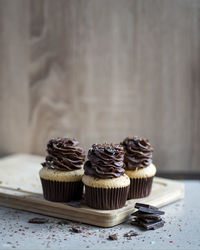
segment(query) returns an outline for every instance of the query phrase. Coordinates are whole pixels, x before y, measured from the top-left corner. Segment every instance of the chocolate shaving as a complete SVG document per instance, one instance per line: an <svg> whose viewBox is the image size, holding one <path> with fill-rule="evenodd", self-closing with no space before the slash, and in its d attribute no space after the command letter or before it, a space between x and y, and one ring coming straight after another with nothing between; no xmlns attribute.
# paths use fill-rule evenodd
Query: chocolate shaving
<svg viewBox="0 0 200 250"><path fill-rule="evenodd" d="M132 230L128 231L130 232L124 234L124 237L129 237L127 238L134 236L138 236L138 233Z"/></svg>
<svg viewBox="0 0 200 250"><path fill-rule="evenodd" d="M65 225L69 224L69 222L65 220L61 220L56 223L60 225Z"/></svg>
<svg viewBox="0 0 200 250"><path fill-rule="evenodd" d="M28 223L39 224L43 224L48 222L48 219L44 218L31 218L33 219L29 219Z"/></svg>
<svg viewBox="0 0 200 250"><path fill-rule="evenodd" d="M83 231L81 229L74 227L73 227L69 230L72 232L77 233L81 233Z"/></svg>

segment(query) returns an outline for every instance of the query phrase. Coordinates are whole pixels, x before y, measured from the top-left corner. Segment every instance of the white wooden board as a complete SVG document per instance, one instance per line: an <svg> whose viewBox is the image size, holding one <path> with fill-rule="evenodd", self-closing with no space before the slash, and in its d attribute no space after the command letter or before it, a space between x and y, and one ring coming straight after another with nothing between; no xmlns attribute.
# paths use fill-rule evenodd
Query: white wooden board
<svg viewBox="0 0 200 250"><path fill-rule="evenodd" d="M74 207L70 206L65 203L60 203L50 202L43 199L42 190L38 173L41 167L40 163L44 161L44 157L29 155L13 155L0 159L0 205L10 207L42 214L71 220L104 227L111 227L120 223L126 220L134 210L134 204L137 202L142 202L161 207L184 197L184 187L182 183L167 179L155 177L153 184L152 191L149 197L141 199L128 200L123 208L115 210L102 210L92 209L86 206L83 200L80 204L80 207Z"/></svg>

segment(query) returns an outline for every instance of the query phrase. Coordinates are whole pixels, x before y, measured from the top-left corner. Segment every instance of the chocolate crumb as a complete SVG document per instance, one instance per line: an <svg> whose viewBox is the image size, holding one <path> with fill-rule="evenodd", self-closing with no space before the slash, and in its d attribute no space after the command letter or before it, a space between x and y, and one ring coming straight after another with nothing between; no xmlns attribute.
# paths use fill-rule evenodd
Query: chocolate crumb
<svg viewBox="0 0 200 250"><path fill-rule="evenodd" d="M83 231L81 229L74 227L73 227L69 230L72 232L77 233L81 233Z"/></svg>
<svg viewBox="0 0 200 250"><path fill-rule="evenodd" d="M125 237L138 236L138 233L132 230L128 231L130 232L124 234L124 238Z"/></svg>
<svg viewBox="0 0 200 250"><path fill-rule="evenodd" d="M111 240L118 240L118 238L117 234L112 234L114 235L109 235L108 239Z"/></svg>
<svg viewBox="0 0 200 250"><path fill-rule="evenodd" d="M60 225L65 225L69 224L69 222L65 220L61 220L56 223Z"/></svg>
<svg viewBox="0 0 200 250"><path fill-rule="evenodd" d="M33 219L29 219L28 223L41 224L47 223L48 221L48 219L44 218L31 218Z"/></svg>

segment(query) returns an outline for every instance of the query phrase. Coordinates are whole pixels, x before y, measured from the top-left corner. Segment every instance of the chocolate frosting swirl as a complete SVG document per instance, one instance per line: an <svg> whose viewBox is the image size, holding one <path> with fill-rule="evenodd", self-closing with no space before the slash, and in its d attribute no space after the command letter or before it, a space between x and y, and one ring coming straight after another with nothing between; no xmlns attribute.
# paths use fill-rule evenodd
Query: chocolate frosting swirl
<svg viewBox="0 0 200 250"><path fill-rule="evenodd" d="M76 139L66 138L59 138L55 139L51 139L48 143L47 146L47 150L48 154L46 158L46 160L42 165L43 167L47 167L51 169L55 169L63 171L69 171L81 169L84 162L85 158L84 150L80 147L79 148L79 143Z"/></svg>
<svg viewBox="0 0 200 250"><path fill-rule="evenodd" d="M116 145L108 144L104 143L106 144L94 144L93 143L92 148L89 149L88 154L88 161L86 162L84 166L85 174L88 175L99 178L106 179L111 178L115 178L119 177L124 174L125 171L124 166L124 154L123 147L117 144Z"/></svg>
<svg viewBox="0 0 200 250"><path fill-rule="evenodd" d="M137 136L133 137L127 137L121 144L124 148L125 153L124 160L126 166L125 168L129 170L134 170L139 168L143 168L149 166L152 162L152 155L153 149L150 144L148 139L144 139Z"/></svg>

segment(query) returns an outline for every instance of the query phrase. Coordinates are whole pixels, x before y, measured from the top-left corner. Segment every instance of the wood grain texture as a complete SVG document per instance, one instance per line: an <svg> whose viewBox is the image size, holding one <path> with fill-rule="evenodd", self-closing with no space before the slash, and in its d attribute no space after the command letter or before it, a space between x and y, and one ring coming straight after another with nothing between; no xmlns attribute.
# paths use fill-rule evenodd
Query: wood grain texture
<svg viewBox="0 0 200 250"><path fill-rule="evenodd" d="M25 0L12 1L8 0L0 0L0 114L1 118L0 129L0 153L25 152L40 154L45 154L45 144L50 137L59 136L73 136L78 138L86 150L94 142L119 142L128 135L139 135L149 138L155 149L154 161L160 170L171 170L200 171L199 163L200 157L200 114L199 110L200 104L200 0L188 0L163 1L157 0L84 0L58 1L48 0L41 1Z"/></svg>

